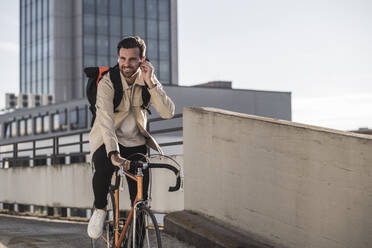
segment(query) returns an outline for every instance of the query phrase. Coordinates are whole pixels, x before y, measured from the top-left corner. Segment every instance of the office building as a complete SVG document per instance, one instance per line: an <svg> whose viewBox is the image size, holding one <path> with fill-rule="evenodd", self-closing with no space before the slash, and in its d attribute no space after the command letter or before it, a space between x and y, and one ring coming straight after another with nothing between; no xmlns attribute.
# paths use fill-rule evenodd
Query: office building
<svg viewBox="0 0 372 248"><path fill-rule="evenodd" d="M144 39L147 45L147 55L155 67L158 77L163 84L178 85L177 22L177 0L65 0L61 1L53 0L20 0L20 93L43 94L54 94L56 102L82 98L85 96L85 86L86 82L82 69L87 66L111 66L116 64L117 43L125 36L132 35L138 35Z"/></svg>

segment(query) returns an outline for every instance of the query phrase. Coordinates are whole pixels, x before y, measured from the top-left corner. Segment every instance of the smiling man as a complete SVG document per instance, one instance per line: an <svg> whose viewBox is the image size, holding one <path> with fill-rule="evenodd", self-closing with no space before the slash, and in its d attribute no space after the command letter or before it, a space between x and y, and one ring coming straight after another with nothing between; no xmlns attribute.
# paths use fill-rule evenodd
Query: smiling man
<svg viewBox="0 0 372 248"><path fill-rule="evenodd" d="M117 46L118 60L118 67L114 67L109 73L105 74L99 83L97 88L96 109L96 118L89 137L91 155L95 170L93 178L94 203L95 209L88 226L88 235L95 240L101 236L106 214L105 208L107 204L107 196L112 175L116 167L122 167L132 173L135 171L129 170L129 160L139 160L143 157L137 153L146 154L148 146L162 153L161 149L157 143L150 134L146 131L147 113L145 109L141 107L143 103L142 92L146 86L150 95L150 104L154 107L161 117L167 119L173 117L175 107L173 102L166 94L154 73L154 67L146 58L146 46L144 41L138 36L131 36L123 39ZM115 93L115 89L110 78L110 73L120 73L120 78L123 90L123 95L119 105L114 109L114 105L113 101ZM133 205L137 192L137 187L135 182L127 178L131 201ZM144 170L144 188L143 197L147 200L147 195L149 180L149 174L148 170Z"/></svg>

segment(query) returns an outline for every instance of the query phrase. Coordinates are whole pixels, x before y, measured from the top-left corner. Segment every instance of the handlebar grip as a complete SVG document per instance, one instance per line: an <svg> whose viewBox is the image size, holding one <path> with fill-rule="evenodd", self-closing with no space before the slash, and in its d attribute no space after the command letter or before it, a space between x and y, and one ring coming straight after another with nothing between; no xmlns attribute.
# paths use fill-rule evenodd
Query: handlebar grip
<svg viewBox="0 0 372 248"><path fill-rule="evenodd" d="M169 192L173 192L179 190L181 185L181 179L179 170L173 166L169 165L170 164L156 163L148 163L148 167L151 168L162 168L167 169L173 171L177 178L176 185L172 187L171 185L168 190ZM143 162L139 161L131 161L130 164L131 168L142 168L143 166Z"/></svg>
<svg viewBox="0 0 372 248"><path fill-rule="evenodd" d="M180 188L181 182L180 173L179 175L179 170L173 166L169 165L170 164L154 163L149 163L149 168L162 168L167 169L173 171L177 178L176 185L172 187L171 185L168 190L169 192L173 192L179 190Z"/></svg>
<svg viewBox="0 0 372 248"><path fill-rule="evenodd" d="M180 175L177 176L177 181L175 186L173 187L169 187L168 191L171 192L172 192L176 191L180 189L181 181Z"/></svg>

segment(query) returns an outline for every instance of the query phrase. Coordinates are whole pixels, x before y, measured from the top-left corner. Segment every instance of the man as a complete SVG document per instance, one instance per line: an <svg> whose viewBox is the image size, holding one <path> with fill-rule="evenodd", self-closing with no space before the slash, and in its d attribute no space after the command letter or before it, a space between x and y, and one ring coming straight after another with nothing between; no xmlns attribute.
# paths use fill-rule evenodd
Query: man
<svg viewBox="0 0 372 248"><path fill-rule="evenodd" d="M161 117L167 119L173 117L175 107L173 102L166 94L154 74L154 66L148 61L146 61L146 44L138 35L125 38L118 43L117 50L121 82L123 87L123 96L121 101L114 113L113 100L115 91L108 72L98 83L96 103L96 118L89 137L90 148L95 171L93 178L94 204L95 209L88 225L88 235L95 240L101 236L106 215L107 196L115 166L123 168L133 173L135 172L128 169L130 161L125 158L129 158L132 160L141 159L141 156L130 156L137 153L146 154L147 149L146 145L162 153L161 148L146 130L146 110L141 108L142 102L142 86L146 85L151 96L150 103L157 111ZM133 205L137 192L136 182L127 178L131 201ZM143 196L146 200L149 181L149 173L146 169L144 172L144 188Z"/></svg>

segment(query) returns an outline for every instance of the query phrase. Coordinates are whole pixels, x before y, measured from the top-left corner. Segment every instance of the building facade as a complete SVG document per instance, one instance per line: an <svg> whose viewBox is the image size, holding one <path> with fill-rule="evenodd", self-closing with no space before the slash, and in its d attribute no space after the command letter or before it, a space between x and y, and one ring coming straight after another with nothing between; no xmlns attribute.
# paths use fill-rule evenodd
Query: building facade
<svg viewBox="0 0 372 248"><path fill-rule="evenodd" d="M85 96L85 85L86 81L83 72L83 68L89 66L111 66L116 64L117 56L117 44L124 36L137 35L144 39L147 45L147 56L155 67L158 77L163 84L178 85L177 23L177 0L66 0L62 1L52 0L20 0L20 93L43 94L55 94L55 102L81 98Z"/></svg>
<svg viewBox="0 0 372 248"><path fill-rule="evenodd" d="M46 156L52 154L53 150L43 150L39 153L32 154L32 151L25 151L13 153L2 154L2 152L12 150L12 144L17 144L17 148L24 149L26 145L31 146L36 139L35 147L42 146L51 145L51 143L42 143L47 139L52 139L58 136L63 136L74 135L78 132L84 132L84 141L87 141L92 116L89 110L89 105L86 98L81 98L76 100L63 102L31 108L16 109L16 110L0 115L0 168L6 159L16 154L21 157ZM164 88L170 98L175 102L175 114L181 114L184 107L195 107L206 106L254 115L286 120L291 121L291 92L262 91L234 89L226 87L182 86L177 86L165 85ZM166 133L158 131L166 129L170 130L184 125L182 118L174 118L170 120L164 120L150 121L158 119L159 116L155 109L151 108L152 115L148 115L149 120L147 129L161 145L170 142L177 142L183 140L182 130L170 131ZM165 154L183 154L183 149L182 144L177 146L163 147ZM58 151L68 156L74 156L79 147L73 146L69 147L63 147ZM83 152L89 153L88 144L87 143L81 148ZM70 143L77 140L69 137L65 142Z"/></svg>

